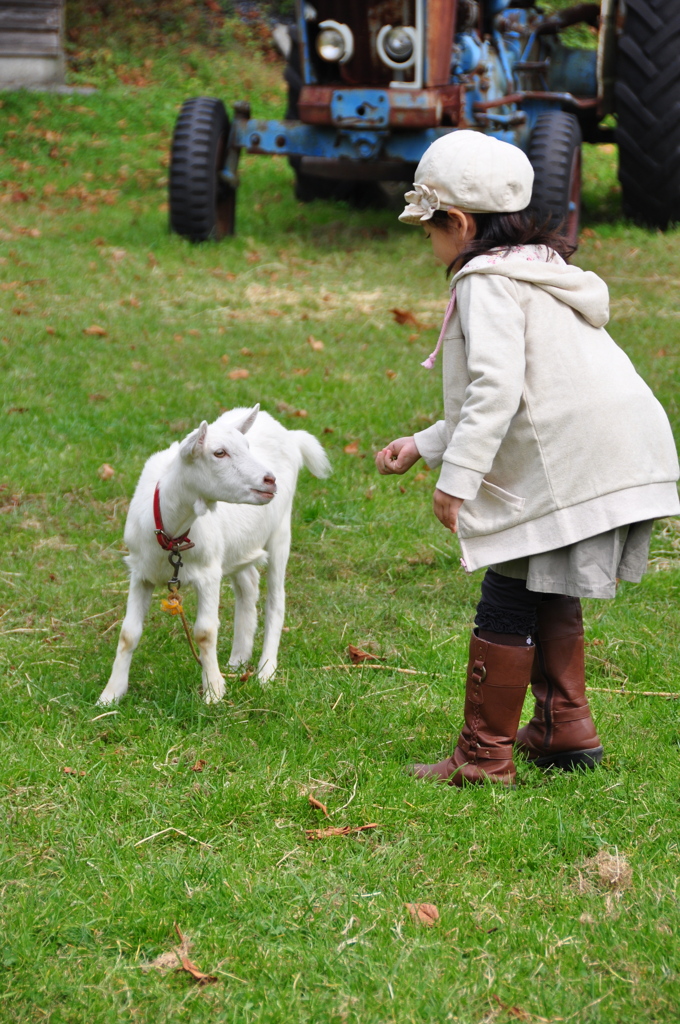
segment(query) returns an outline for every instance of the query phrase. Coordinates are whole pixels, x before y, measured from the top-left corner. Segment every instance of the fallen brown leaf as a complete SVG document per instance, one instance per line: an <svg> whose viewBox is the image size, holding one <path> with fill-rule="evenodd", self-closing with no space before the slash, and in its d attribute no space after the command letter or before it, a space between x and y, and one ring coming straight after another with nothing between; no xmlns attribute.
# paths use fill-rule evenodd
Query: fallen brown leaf
<svg viewBox="0 0 680 1024"><path fill-rule="evenodd" d="M97 474L100 479L105 481L111 479L115 475L115 471L111 465L105 463L100 466L97 472Z"/></svg>
<svg viewBox="0 0 680 1024"><path fill-rule="evenodd" d="M345 454L355 455L358 454L359 448L359 442L352 442L343 448Z"/></svg>
<svg viewBox="0 0 680 1024"><path fill-rule="evenodd" d="M101 326L96 324L91 324L88 328L84 329L83 333L87 335L98 336L107 336L107 330Z"/></svg>
<svg viewBox="0 0 680 1024"><path fill-rule="evenodd" d="M200 759L192 766L190 770L196 772L202 772L207 763L205 760Z"/></svg>
<svg viewBox="0 0 680 1024"><path fill-rule="evenodd" d="M308 798L309 802L311 806L322 811L324 815L328 817L328 812L326 806L320 801L310 794Z"/></svg>
<svg viewBox="0 0 680 1024"><path fill-rule="evenodd" d="M526 1022L526 1024L552 1024L550 1019L535 1015L516 1006L510 1006L502 1002L500 998L493 993L491 997L504 1012L514 1019ZM563 1018L552 1018L552 1022L561 1020Z"/></svg>
<svg viewBox="0 0 680 1024"><path fill-rule="evenodd" d="M358 648L351 644L349 644L347 649L350 659L353 664L360 664L366 660L377 661L381 660L377 656Z"/></svg>
<svg viewBox="0 0 680 1024"><path fill-rule="evenodd" d="M307 838L311 840L339 836L344 836L362 831L379 827L378 823L373 823L355 827L347 826L340 827L336 826L331 826L320 829L305 829Z"/></svg>
<svg viewBox="0 0 680 1024"><path fill-rule="evenodd" d="M278 412L293 416L299 418L307 418L308 414L306 410L297 408L283 401L281 401L276 403L276 408Z"/></svg>
<svg viewBox="0 0 680 1024"><path fill-rule="evenodd" d="M390 309L396 322L400 324L406 324L423 329L426 325L419 321L411 311L397 308Z"/></svg>
<svg viewBox="0 0 680 1024"><path fill-rule="evenodd" d="M188 958L187 951L182 949L185 945L185 939L178 925L175 922L174 927L180 941L181 945L179 953L179 958L181 966L177 968L185 971L191 975L200 984L210 984L218 981L217 977L206 974L198 969Z"/></svg>
<svg viewBox="0 0 680 1024"><path fill-rule="evenodd" d="M216 983L219 979L215 976L210 975L200 971L186 956L181 956L181 967L177 970L183 970L188 973L201 985Z"/></svg>
<svg viewBox="0 0 680 1024"><path fill-rule="evenodd" d="M308 344L309 344L313 351L323 351L325 346L323 341L317 339L311 334L307 339Z"/></svg>
<svg viewBox="0 0 680 1024"><path fill-rule="evenodd" d="M145 973L152 969L156 969L163 973L172 970L182 970L189 974L201 985L213 983L219 980L216 976L206 974L198 969L188 957L190 942L189 938L184 936L176 923L174 927L180 941L180 946L175 949L162 954L154 960L141 966Z"/></svg>
<svg viewBox="0 0 680 1024"><path fill-rule="evenodd" d="M246 369L234 369L227 374L228 378L232 380L247 379L250 375L250 371Z"/></svg>
<svg viewBox="0 0 680 1024"><path fill-rule="evenodd" d="M86 772L83 770L78 770L71 767L64 767L62 770L64 774L75 776L80 776L82 777L86 775Z"/></svg>
<svg viewBox="0 0 680 1024"><path fill-rule="evenodd" d="M426 903L406 903L405 906L414 922L423 924L428 927L432 927L439 918L439 913L437 908L434 904Z"/></svg>
<svg viewBox="0 0 680 1024"><path fill-rule="evenodd" d="M396 378L398 374L397 373L397 372L391 369L387 369L385 372L388 379L392 380Z"/></svg>

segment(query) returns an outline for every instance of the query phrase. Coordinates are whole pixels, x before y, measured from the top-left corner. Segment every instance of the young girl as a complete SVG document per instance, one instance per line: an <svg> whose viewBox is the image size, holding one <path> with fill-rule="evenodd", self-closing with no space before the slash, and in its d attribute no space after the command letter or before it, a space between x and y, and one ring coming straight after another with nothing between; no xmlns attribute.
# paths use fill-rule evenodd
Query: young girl
<svg viewBox="0 0 680 1024"><path fill-rule="evenodd" d="M463 727L453 755L433 765L415 765L413 774L458 785L494 780L510 785L514 778L513 743L540 767L595 767L603 753L585 695L584 642L580 597L613 598L617 579L638 582L646 568L653 519L678 514L678 462L670 426L661 405L604 328L608 318L608 290L601 278L564 262L571 251L563 239L538 226L528 210L533 184L533 168L521 150L476 131L456 131L437 140L422 157L400 221L423 225L434 254L453 273L451 298L437 348L425 365L431 366L442 348L445 418L422 432L393 441L375 457L381 474L403 474L420 458L441 470L434 496L434 513L445 528L458 533L467 572L487 565L470 645ZM536 700L531 723L517 733L523 701L530 682Z"/></svg>

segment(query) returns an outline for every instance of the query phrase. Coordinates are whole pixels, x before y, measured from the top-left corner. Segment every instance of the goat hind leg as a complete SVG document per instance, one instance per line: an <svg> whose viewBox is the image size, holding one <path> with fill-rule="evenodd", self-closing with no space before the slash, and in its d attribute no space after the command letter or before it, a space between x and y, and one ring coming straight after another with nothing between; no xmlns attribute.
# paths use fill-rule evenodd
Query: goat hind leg
<svg viewBox="0 0 680 1024"><path fill-rule="evenodd" d="M131 578L125 617L121 629L116 655L109 680L98 700L98 705L108 705L119 701L128 690L130 665L132 657L142 635L144 621L150 606L154 587L147 581Z"/></svg>
<svg viewBox="0 0 680 1024"><path fill-rule="evenodd" d="M232 585L235 597L232 650L229 659L229 668L236 668L249 662L252 653L257 622L257 602L259 591L259 573L256 567L252 565L241 570L232 577Z"/></svg>

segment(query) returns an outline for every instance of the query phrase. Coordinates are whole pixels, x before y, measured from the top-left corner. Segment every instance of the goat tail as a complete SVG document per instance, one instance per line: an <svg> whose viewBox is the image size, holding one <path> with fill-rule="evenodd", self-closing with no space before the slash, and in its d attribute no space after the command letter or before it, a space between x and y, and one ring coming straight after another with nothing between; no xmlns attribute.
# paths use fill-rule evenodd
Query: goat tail
<svg viewBox="0 0 680 1024"><path fill-rule="evenodd" d="M290 432L296 441L304 465L316 478L326 478L331 474L332 469L326 453L317 438L307 431L298 430Z"/></svg>

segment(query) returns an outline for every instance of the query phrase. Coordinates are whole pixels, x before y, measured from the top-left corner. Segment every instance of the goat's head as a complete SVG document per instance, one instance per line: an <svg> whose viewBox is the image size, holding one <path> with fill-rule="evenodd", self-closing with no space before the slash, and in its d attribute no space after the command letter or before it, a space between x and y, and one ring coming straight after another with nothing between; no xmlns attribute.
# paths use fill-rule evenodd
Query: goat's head
<svg viewBox="0 0 680 1024"><path fill-rule="evenodd" d="M255 421L260 405L256 405L240 423L230 425L210 426L205 421L180 444L180 453L192 484L204 502L208 505L216 501L262 505L269 503L276 493L275 475L251 454L245 435Z"/></svg>

